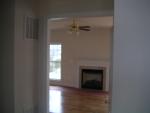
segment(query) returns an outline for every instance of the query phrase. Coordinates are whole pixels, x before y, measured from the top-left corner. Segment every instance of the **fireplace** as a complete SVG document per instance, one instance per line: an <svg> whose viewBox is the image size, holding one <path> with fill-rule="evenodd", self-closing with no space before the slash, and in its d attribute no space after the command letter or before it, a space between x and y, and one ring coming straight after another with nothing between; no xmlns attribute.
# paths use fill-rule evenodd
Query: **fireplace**
<svg viewBox="0 0 150 113"><path fill-rule="evenodd" d="M89 67L81 67L80 70L80 74L81 78L80 83L80 87L86 89L91 89L100 90L104 90L105 86L105 68L101 67L91 67L87 66Z"/></svg>

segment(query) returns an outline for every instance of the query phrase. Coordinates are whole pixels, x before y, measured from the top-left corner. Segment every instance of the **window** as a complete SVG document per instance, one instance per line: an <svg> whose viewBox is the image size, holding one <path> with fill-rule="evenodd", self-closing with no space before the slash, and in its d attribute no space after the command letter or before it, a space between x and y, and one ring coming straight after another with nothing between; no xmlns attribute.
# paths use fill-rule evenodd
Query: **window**
<svg viewBox="0 0 150 113"><path fill-rule="evenodd" d="M49 71L50 69L49 74L49 79L54 80L61 80L61 44L50 44L49 48L50 52L48 53L50 53L49 57L50 55L49 60L49 66L50 64L49 68L50 67Z"/></svg>

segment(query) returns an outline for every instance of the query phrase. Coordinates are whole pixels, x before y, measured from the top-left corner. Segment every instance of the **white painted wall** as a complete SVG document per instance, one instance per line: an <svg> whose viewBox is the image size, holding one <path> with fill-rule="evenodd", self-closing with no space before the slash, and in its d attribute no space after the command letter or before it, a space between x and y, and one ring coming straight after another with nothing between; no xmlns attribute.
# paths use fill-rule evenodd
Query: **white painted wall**
<svg viewBox="0 0 150 113"><path fill-rule="evenodd" d="M37 50L38 52L37 40L27 39L25 39L24 34L24 17L26 16L30 16L35 17L34 6L34 1L32 0L16 0L15 3L15 32L14 51L14 70L15 78L14 76L15 86L15 91L14 89L15 95L15 113L26 113L30 112L31 113L35 110L37 106L36 102L37 98L36 84L37 78L37 63L38 59Z"/></svg>
<svg viewBox="0 0 150 113"><path fill-rule="evenodd" d="M51 17L64 17L66 15L70 16L74 15L78 15L79 17L79 15L85 13L83 14L89 16L90 13L90 16L94 15L94 16L98 15L99 17L99 14L104 15L112 15L113 13L113 0L39 0L39 4L40 4L38 8L39 9L38 12L39 15L43 16L47 15Z"/></svg>
<svg viewBox="0 0 150 113"><path fill-rule="evenodd" d="M6 1L1 1L0 8L1 12L0 27L0 52L1 50L0 57L0 112L3 113L14 113L14 72L13 68L14 62L13 63L14 53L14 17L14 0L4 0Z"/></svg>
<svg viewBox="0 0 150 113"><path fill-rule="evenodd" d="M5 113L23 113L28 112L33 113L32 110L34 110L36 97L37 94L34 93L36 92L34 83L35 84L34 80L36 77L37 67L36 69L37 63L37 42L32 40L24 40L23 38L24 20L24 16L26 15L35 16L33 7L34 9L33 1L27 0L6 0L2 2L1 3L1 12L2 10L1 19L1 36L0 40L1 50L1 67L0 65L1 71L1 82L0 86L1 91L0 100L0 112Z"/></svg>
<svg viewBox="0 0 150 113"><path fill-rule="evenodd" d="M89 62L89 61L93 62L97 62L104 61L108 63L110 62L110 48L111 28L94 28L89 32L80 31L79 37L74 34L70 34L66 31L68 30L52 30L51 33L50 39L50 43L54 44L61 43L62 45L62 80L60 81L52 81L50 82L51 84L67 86L74 87L79 87L79 67L78 67L80 62L86 61ZM97 63L94 65L97 66Z"/></svg>
<svg viewBox="0 0 150 113"><path fill-rule="evenodd" d="M115 15L114 22L115 20L114 27L114 38L113 59L113 74L112 105L112 113L149 113L150 111L150 97L149 99L150 92L149 88L150 84L150 68L149 70L150 64L150 30L150 12L149 14L150 8L150 1L148 0L115 0Z"/></svg>

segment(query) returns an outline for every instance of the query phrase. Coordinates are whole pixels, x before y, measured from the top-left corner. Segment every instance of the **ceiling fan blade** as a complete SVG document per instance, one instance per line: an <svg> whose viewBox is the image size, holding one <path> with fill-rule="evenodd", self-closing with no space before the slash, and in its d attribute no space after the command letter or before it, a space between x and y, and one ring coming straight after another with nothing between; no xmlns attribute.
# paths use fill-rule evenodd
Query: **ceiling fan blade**
<svg viewBox="0 0 150 113"><path fill-rule="evenodd" d="M79 26L79 28L90 28L90 26Z"/></svg>
<svg viewBox="0 0 150 113"><path fill-rule="evenodd" d="M92 31L90 29L84 28L78 28L81 30L88 31Z"/></svg>

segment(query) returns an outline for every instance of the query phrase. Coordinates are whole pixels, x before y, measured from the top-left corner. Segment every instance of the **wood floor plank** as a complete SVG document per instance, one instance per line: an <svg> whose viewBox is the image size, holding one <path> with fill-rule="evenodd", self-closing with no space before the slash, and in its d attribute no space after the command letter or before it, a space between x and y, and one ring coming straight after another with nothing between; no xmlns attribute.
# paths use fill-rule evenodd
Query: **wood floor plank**
<svg viewBox="0 0 150 113"><path fill-rule="evenodd" d="M80 90L69 88L64 87L50 86L49 95L50 93L50 110L49 108L50 113L108 113L108 105L107 101L108 97L108 93L105 92L95 91Z"/></svg>

